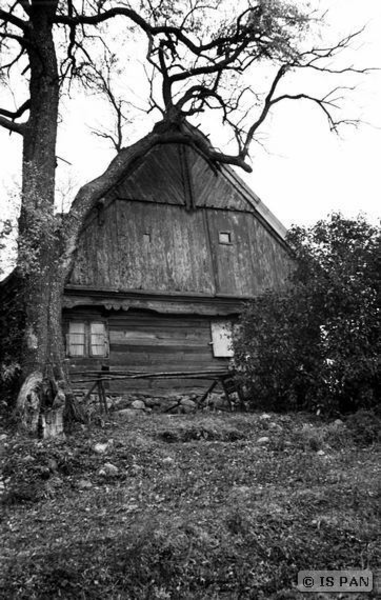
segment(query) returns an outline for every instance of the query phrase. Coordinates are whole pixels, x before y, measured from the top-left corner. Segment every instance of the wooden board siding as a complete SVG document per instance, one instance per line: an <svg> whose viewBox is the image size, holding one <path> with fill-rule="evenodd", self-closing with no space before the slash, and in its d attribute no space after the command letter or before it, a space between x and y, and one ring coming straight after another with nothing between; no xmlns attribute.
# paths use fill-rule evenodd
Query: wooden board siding
<svg viewBox="0 0 381 600"><path fill-rule="evenodd" d="M187 154L190 173L193 186L193 192L196 206L201 207L210 207L247 212L253 212L254 210L250 203L240 194L236 187L226 179L218 169L213 170L205 159L199 154L193 150L187 150Z"/></svg>
<svg viewBox="0 0 381 600"><path fill-rule="evenodd" d="M95 287L99 289L138 290L149 290L164 292L190 292L213 295L215 291L212 266L202 211L189 213L182 207L166 205L147 204L131 201L116 201L105 213L101 226L95 218L84 231L80 243L74 268L69 283Z"/></svg>
<svg viewBox="0 0 381 600"><path fill-rule="evenodd" d="M280 288L289 272L290 260L284 247L258 220L253 214L213 209L198 209L189 213L184 207L118 200L105 210L101 222L94 218L85 229L81 238L74 268L69 283L104 290L111 289L126 292L130 290L154 291L158 293L189 293L210 295L225 294L240 297L255 296L269 288ZM230 232L232 236L231 246L219 243L219 232Z"/></svg>
<svg viewBox="0 0 381 600"><path fill-rule="evenodd" d="M85 286L94 286L106 289L112 288L117 289L120 287L120 274L119 270L120 256L118 234L118 224L117 203L113 202L103 211L101 220L92 217L90 221L84 229L79 241L77 253L74 265L70 279L71 283L79 283Z"/></svg>
<svg viewBox="0 0 381 600"><path fill-rule="evenodd" d="M170 144L161 144L156 146L145 155L144 160L142 160L136 165L131 174L118 184L113 191L113 197L128 198L158 203L185 204L184 197L184 184L180 153L178 145Z"/></svg>
<svg viewBox="0 0 381 600"><path fill-rule="evenodd" d="M155 147L136 163L129 175L110 191L101 208L92 211L82 232L74 267L68 284L105 292L110 291L121 293L136 292L163 294L189 294L212 297L220 295L243 298L256 296L269 288L277 289L282 286L289 272L291 264L280 226L268 219L259 199L252 195L252 202L248 200L249 192L227 168L215 169L194 149L184 145L167 144ZM220 244L219 232L231 232L232 244Z"/></svg>
<svg viewBox="0 0 381 600"><path fill-rule="evenodd" d="M192 371L211 368L221 365L221 360L214 358L211 345L210 319L197 316L186 316L180 317L169 315L162 315L141 311L130 311L126 313L119 311L110 314L108 321L110 340L110 363L116 368L123 368L142 369L146 372L175 371Z"/></svg>
<svg viewBox="0 0 381 600"><path fill-rule="evenodd" d="M259 222L254 215L221 211L209 209L207 214L211 243L214 253L215 266L218 281L217 285L218 293L238 296L256 296L269 288L280 288L283 283L291 265L289 257L285 249ZM221 244L219 240L219 232L229 232L231 236L231 244Z"/></svg>

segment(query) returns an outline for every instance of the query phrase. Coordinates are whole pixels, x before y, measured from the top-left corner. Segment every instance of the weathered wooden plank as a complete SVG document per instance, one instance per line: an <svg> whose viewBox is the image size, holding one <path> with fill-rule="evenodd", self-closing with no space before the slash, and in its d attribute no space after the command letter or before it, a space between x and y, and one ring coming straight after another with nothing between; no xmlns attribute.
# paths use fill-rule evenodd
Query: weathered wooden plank
<svg viewBox="0 0 381 600"><path fill-rule="evenodd" d="M195 354L196 355L209 356L209 352L208 345L185 346L184 344L173 344L169 345L165 344L123 344L111 344L111 353L128 353L132 355L140 353L148 352L152 354L165 355L163 354L174 356L178 353L189 355Z"/></svg>
<svg viewBox="0 0 381 600"><path fill-rule="evenodd" d="M194 380L177 378L179 379L161 380L134 380L126 382L112 382L109 387L110 393L128 394L129 393L149 393L155 396L170 394L180 394L195 393L200 394L210 386L210 380L198 379Z"/></svg>
<svg viewBox="0 0 381 600"><path fill-rule="evenodd" d="M117 197L135 199L158 203L163 203L184 204L184 193L183 182L181 174L181 166L178 145L159 145L150 150L144 158L144 160L137 164L132 172L122 181L116 187L114 192Z"/></svg>
<svg viewBox="0 0 381 600"><path fill-rule="evenodd" d="M218 170L213 171L210 166L201 155L192 149L188 153L189 166L192 180L194 196L198 207L208 207L248 212L253 210L250 204L231 182L227 181L222 172Z"/></svg>
<svg viewBox="0 0 381 600"><path fill-rule="evenodd" d="M171 336L170 332L165 331L156 333L136 331L128 332L122 330L118 331L114 330L110 332L110 342L113 344L130 345L138 345L145 342L146 343L155 343L165 345L178 345L180 341L183 345L190 346L194 345L198 346L209 342L205 342L205 336L204 332L196 332L192 334L188 334L185 332L181 335L181 331L177 336L175 331Z"/></svg>
<svg viewBox="0 0 381 600"><path fill-rule="evenodd" d="M268 288L277 288L284 279L289 270L290 259L284 247L273 238L265 227L258 221L254 215L208 209L207 214L211 239L211 243L215 249L218 275L218 293L227 294L234 294L238 296L255 296L263 292ZM229 233L231 237L231 244L220 243L219 237L221 233Z"/></svg>
<svg viewBox="0 0 381 600"><path fill-rule="evenodd" d="M188 213L183 207L163 205L147 204L132 202L126 203L118 202L118 214L120 277L122 289L145 289L166 292L171 291L184 292L213 293L211 260L206 242L201 212Z"/></svg>
<svg viewBox="0 0 381 600"><path fill-rule="evenodd" d="M123 366L126 368L138 368L144 370L147 366L160 365L160 370L184 370L188 364L190 369L204 369L215 365L219 359L209 355L201 356L196 354L176 353L178 354L164 353L157 353L149 351L150 352L139 352L133 353L129 352L111 353L111 363L114 367Z"/></svg>
<svg viewBox="0 0 381 600"><path fill-rule="evenodd" d="M189 315L184 315L179 317L174 315L156 315L153 313L149 313L145 316L143 312L139 313L144 316L141 316L138 313L131 310L114 317L112 313L109 316L109 322L111 327L116 328L125 327L127 323L133 323L134 327L144 330L146 328L150 327L154 324L155 328L161 328L162 330L170 332L171 329L182 331L184 329L188 329L190 324L198 329L203 330L209 328L209 319L204 317L195 318Z"/></svg>

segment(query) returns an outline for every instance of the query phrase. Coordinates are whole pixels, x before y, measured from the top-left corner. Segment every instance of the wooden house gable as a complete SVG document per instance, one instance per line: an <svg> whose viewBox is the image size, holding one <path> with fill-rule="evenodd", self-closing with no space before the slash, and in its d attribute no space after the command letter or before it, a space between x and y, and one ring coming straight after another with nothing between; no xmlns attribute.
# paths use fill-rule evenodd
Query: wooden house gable
<svg viewBox="0 0 381 600"><path fill-rule="evenodd" d="M206 207L243 212L255 212L255 206L260 203L259 198L250 190L243 183L233 170L223 165L214 165L202 154L192 146L184 144L159 144L151 149L146 155L136 160L130 171L108 194L108 199L124 199L158 203L164 203L181 205L191 209Z"/></svg>
<svg viewBox="0 0 381 600"><path fill-rule="evenodd" d="M67 285L97 290L165 294L192 294L210 297L225 296L240 298L254 297L268 289L282 287L289 272L290 260L281 225L229 166L214 167L195 148L181 144L162 144L155 147L136 161L129 173L107 195L102 204L90 214L80 237L76 260Z"/></svg>

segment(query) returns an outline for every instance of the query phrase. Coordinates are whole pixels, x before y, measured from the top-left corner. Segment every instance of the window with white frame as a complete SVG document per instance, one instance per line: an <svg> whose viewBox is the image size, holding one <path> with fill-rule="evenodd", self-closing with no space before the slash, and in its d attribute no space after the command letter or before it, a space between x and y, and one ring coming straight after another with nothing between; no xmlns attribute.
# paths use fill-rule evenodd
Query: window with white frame
<svg viewBox="0 0 381 600"><path fill-rule="evenodd" d="M97 321L69 321L68 326L68 332L66 338L66 355L72 357L106 357L108 354L108 340L106 326L105 322Z"/></svg>

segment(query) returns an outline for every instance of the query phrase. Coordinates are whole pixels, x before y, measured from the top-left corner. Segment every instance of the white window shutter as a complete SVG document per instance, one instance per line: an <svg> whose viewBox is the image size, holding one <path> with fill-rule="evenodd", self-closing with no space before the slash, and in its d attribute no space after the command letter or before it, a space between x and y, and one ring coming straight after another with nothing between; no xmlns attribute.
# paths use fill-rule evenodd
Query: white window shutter
<svg viewBox="0 0 381 600"><path fill-rule="evenodd" d="M222 320L218 321L213 321L211 324L212 341L213 349L213 353L215 357L232 357L234 354L232 344L232 323L227 320Z"/></svg>

